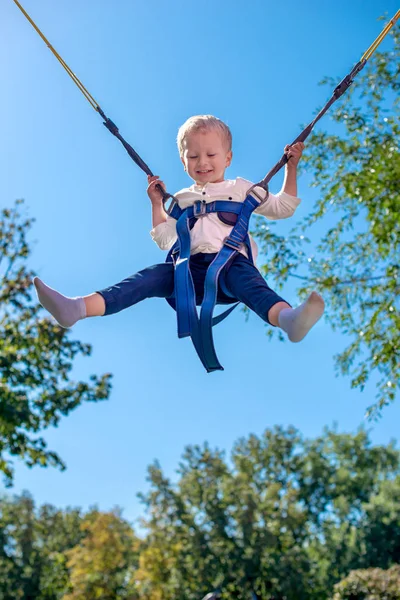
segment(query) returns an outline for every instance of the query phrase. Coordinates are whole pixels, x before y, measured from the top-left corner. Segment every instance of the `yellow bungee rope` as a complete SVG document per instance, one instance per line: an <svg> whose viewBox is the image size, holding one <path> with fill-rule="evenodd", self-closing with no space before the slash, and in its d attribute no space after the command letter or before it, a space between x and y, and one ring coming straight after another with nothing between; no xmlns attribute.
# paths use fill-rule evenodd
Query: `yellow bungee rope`
<svg viewBox="0 0 400 600"><path fill-rule="evenodd" d="M385 37L390 30L395 25L397 21L400 17L400 8L391 20L387 23L382 32L378 35L376 39L366 51L360 60L363 61L367 61Z"/></svg>
<svg viewBox="0 0 400 600"><path fill-rule="evenodd" d="M98 111L99 105L80 80L54 48L22 6L17 0L13 0L18 7L29 22L39 35L56 58L71 78L81 91L85 97L96 111Z"/></svg>
<svg viewBox="0 0 400 600"><path fill-rule="evenodd" d="M90 93L51 44L23 7L18 0L13 0L14 2L42 39L53 54L74 82L78 87L94 109L101 114L102 112L99 105ZM382 31L363 55L360 60L360 62L367 61L395 24L400 17L400 8L391 20L386 25Z"/></svg>
<svg viewBox="0 0 400 600"><path fill-rule="evenodd" d="M13 0L17 6L48 47L91 105L101 116L104 120L104 124L114 136L121 141L130 156L139 167L148 175L153 175L151 170L132 147L124 139L120 134L117 126L105 114L100 106L82 83L51 44L22 6L18 0ZM386 25L352 70L335 89L331 99L318 114L315 118L292 143L305 140L311 132L314 126L330 107L348 88L351 84L355 76L362 70L366 63L389 32L394 26L400 17L400 8L394 16ZM269 181L282 167L287 161L287 157L285 153L278 163L274 166L260 183L261 186L267 185ZM164 204L169 199L173 199L173 196L164 190L161 186L158 186L163 196Z"/></svg>

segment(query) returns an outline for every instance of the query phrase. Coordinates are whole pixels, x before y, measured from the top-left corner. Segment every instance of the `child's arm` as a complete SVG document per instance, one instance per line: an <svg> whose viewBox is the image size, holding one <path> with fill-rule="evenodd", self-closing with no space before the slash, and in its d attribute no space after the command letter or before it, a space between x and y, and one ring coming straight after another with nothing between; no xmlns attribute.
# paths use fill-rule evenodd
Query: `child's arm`
<svg viewBox="0 0 400 600"><path fill-rule="evenodd" d="M297 166L302 154L304 147L304 142L298 142L294 145L285 147L285 153L288 157L288 161L285 168L285 173L284 180L281 191L276 195L269 193L267 201L256 208L255 213L260 214L271 220L288 218L292 216L301 200L297 197Z"/></svg>
<svg viewBox="0 0 400 600"><path fill-rule="evenodd" d="M165 210L164 210L162 194L156 187L158 185L162 186L165 190L165 184L156 176L148 176L148 184L147 192L152 204L152 227L154 228L158 226L158 225L167 221L168 216Z"/></svg>
<svg viewBox="0 0 400 600"><path fill-rule="evenodd" d="M285 146L285 153L288 157L288 161L285 168L285 175L283 185L281 191L295 197L297 196L297 166L301 157L304 147L304 142L298 142L292 146Z"/></svg>

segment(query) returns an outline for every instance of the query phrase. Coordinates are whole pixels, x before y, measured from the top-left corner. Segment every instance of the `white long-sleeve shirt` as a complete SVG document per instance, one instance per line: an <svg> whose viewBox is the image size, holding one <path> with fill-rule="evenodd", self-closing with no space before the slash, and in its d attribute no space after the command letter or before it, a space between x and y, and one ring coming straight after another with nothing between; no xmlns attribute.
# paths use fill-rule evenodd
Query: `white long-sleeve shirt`
<svg viewBox="0 0 400 600"><path fill-rule="evenodd" d="M233 202L243 202L247 194L246 193L253 184L249 181L239 177L234 180L227 180L217 183L207 183L203 186L195 184L178 192L174 195L180 208L184 209L192 205L199 199L208 203L218 200L229 200ZM217 213L212 213L198 219L190 233L191 239L191 254L204 253L217 253L222 247L225 239L231 232L232 226L226 225L219 220ZM275 195L270 193L267 201L256 208L254 212L272 220L283 219L292 216L301 200L284 192ZM166 221L158 225L150 232L153 239L161 249L166 250L170 249L177 239L176 226L176 220L169 216ZM250 238L254 261L258 253L257 245L251 237ZM265 198L265 191L259 187L255 189L260 197ZM247 256L246 248L244 248L239 252Z"/></svg>

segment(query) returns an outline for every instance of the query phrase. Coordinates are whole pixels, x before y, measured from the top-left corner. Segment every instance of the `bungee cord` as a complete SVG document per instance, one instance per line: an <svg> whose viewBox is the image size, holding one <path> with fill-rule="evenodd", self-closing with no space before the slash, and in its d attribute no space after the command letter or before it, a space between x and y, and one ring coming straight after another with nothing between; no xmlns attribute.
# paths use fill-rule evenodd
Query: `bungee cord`
<svg viewBox="0 0 400 600"><path fill-rule="evenodd" d="M18 0L13 0L22 13L32 26L91 105L102 117L104 126L120 141L134 162L149 176L153 176L153 173L149 167L132 147L121 135L118 128L112 120L108 118L97 102L80 80L63 59L52 45L23 7ZM292 145L300 141L305 141L312 131L315 125L323 116L334 102L343 95L352 83L357 74L363 69L366 63L389 32L393 28L400 17L400 8L394 16L385 26L381 32L355 65L350 72L335 88L331 98L319 112L312 122L304 129L292 143ZM288 161L286 154L283 154L281 158L260 182L253 187L259 186L267 190L269 182L272 178ZM174 202L174 197L158 185L158 187L163 196L164 205L170 199Z"/></svg>

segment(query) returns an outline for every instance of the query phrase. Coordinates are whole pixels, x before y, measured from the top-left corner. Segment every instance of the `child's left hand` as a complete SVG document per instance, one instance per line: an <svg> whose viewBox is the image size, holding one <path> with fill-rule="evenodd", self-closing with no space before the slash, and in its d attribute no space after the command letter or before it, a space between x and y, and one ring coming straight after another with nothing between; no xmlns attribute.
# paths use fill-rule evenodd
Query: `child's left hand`
<svg viewBox="0 0 400 600"><path fill-rule="evenodd" d="M302 155L304 148L304 142L298 142L291 146L286 144L284 151L288 159L288 166L293 167L297 167L299 161Z"/></svg>

